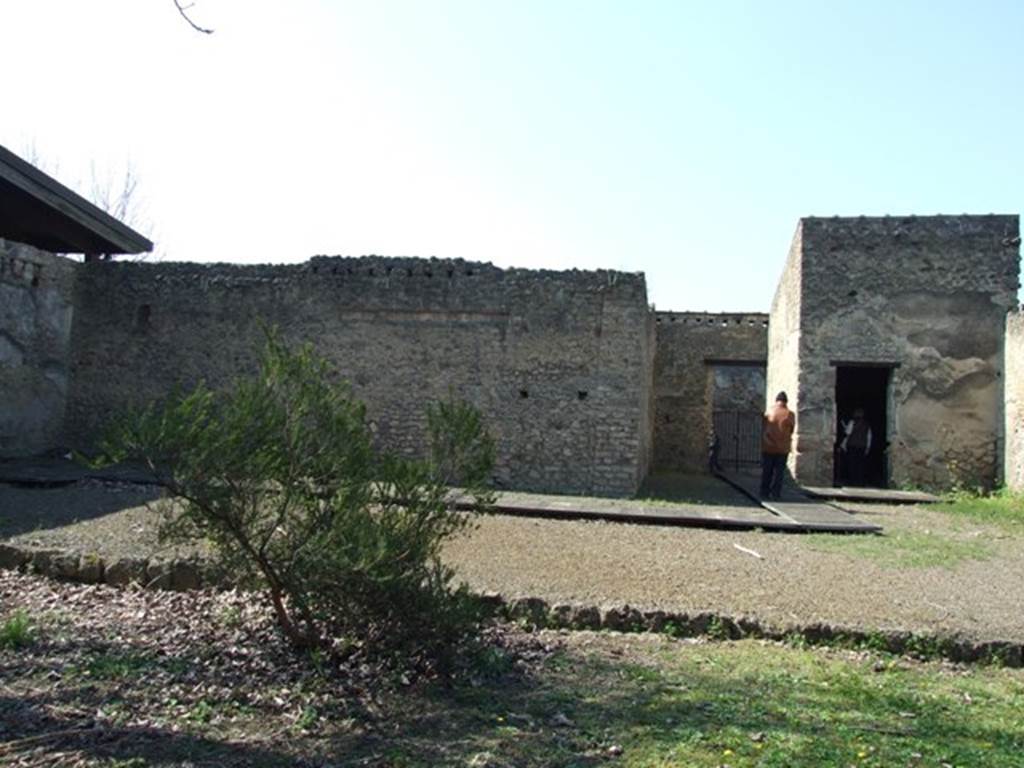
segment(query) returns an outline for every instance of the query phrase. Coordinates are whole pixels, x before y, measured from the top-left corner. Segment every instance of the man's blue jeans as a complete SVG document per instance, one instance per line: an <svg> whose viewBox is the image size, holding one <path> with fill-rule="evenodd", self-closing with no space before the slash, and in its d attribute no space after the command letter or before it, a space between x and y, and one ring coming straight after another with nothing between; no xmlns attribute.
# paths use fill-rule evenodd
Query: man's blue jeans
<svg viewBox="0 0 1024 768"><path fill-rule="evenodd" d="M779 499L781 495L782 482L786 466L787 454L774 454L762 453L762 471L760 487L760 495L762 499Z"/></svg>

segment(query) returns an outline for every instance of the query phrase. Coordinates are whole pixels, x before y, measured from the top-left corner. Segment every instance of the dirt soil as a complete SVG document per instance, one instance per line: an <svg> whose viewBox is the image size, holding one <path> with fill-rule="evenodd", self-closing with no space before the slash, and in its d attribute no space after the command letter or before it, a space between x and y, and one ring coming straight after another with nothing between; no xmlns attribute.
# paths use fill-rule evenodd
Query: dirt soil
<svg viewBox="0 0 1024 768"><path fill-rule="evenodd" d="M867 629L952 633L976 640L1024 640L1024 534L959 518L924 507L861 505L847 507L885 527L884 536L849 536L738 532L600 522L576 522L496 516L482 517L475 531L447 547L446 557L473 589L511 596L538 596L553 602L576 602L752 616L776 624L823 622ZM0 536L36 546L62 546L104 555L152 556L160 546L154 535L156 516L143 505L156 497L150 488L90 480L63 488L43 489L0 485Z"/></svg>

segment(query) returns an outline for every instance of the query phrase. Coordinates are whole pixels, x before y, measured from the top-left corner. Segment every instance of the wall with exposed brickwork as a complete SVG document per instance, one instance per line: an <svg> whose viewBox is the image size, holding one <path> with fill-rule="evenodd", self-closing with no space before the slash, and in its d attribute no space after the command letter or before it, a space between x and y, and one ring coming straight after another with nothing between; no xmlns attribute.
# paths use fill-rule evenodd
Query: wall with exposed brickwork
<svg viewBox="0 0 1024 768"><path fill-rule="evenodd" d="M798 223L772 302L768 333L768 357L765 406L766 410L780 391L787 394L789 407L797 414L797 430L799 430L801 392L798 385L800 358L800 320L802 293L802 221ZM796 465L796 456L799 449L798 441L794 438L789 460L789 468L792 473Z"/></svg>
<svg viewBox="0 0 1024 768"><path fill-rule="evenodd" d="M664 471L702 472L706 470L708 442L712 427L712 413L715 396L715 362L764 362L767 348L768 315L756 313L700 313L655 312L656 346L654 361L654 469ZM758 386L757 377L763 375L759 366L748 368L749 379L741 389L747 390Z"/></svg>
<svg viewBox="0 0 1024 768"><path fill-rule="evenodd" d="M875 363L893 366L889 389L889 462L892 485L947 486L956 482L993 485L1001 473L1003 421L1002 345L1007 311L1016 305L1019 263L1018 216L803 218L799 231L799 330L796 473L802 483L831 484L836 428L835 380L837 363ZM775 364L793 370L791 351Z"/></svg>
<svg viewBox="0 0 1024 768"><path fill-rule="evenodd" d="M43 454L59 446L68 388L68 355L73 313L72 296L78 263L26 245L0 240L0 457Z"/></svg>
<svg viewBox="0 0 1024 768"><path fill-rule="evenodd" d="M1004 479L1005 485L1016 491L1024 491L1024 314L1019 310L1008 314L1004 350L1005 420L1005 446Z"/></svg>
<svg viewBox="0 0 1024 768"><path fill-rule="evenodd" d="M288 341L313 341L366 403L371 425L380 443L406 454L418 454L423 446L425 405L452 392L481 408L499 443L496 481L505 488L616 495L633 493L645 474L650 442L649 392L651 347L645 282L642 274L504 269L477 263L418 259L317 257L301 265L205 265L181 263L100 263L83 265L78 287L68 433L75 445L92 445L104 424L128 405L163 397L174 385L189 386L203 378L216 387L253 370L262 335L260 323L276 324Z"/></svg>

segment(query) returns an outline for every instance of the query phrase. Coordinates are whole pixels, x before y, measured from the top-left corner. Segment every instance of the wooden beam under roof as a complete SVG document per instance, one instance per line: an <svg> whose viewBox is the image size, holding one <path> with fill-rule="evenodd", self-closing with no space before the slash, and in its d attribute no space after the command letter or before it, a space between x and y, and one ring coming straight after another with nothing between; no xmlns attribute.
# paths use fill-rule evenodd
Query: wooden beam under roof
<svg viewBox="0 0 1024 768"><path fill-rule="evenodd" d="M79 253L90 255L140 254L154 249L151 241L4 147L0 145L0 238L21 242L55 253Z"/></svg>

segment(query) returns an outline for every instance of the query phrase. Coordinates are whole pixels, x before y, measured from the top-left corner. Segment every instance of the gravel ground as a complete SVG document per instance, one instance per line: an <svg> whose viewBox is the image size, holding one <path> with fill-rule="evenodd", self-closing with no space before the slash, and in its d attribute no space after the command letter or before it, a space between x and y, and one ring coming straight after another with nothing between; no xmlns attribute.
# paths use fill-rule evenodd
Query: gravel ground
<svg viewBox="0 0 1024 768"><path fill-rule="evenodd" d="M54 488L31 487L0 484L0 538L31 546L75 549L82 552L94 552L105 558L147 556L174 558L202 552L200 547L170 546L157 540L157 522L161 491L153 486L86 480L71 485Z"/></svg>
<svg viewBox="0 0 1024 768"><path fill-rule="evenodd" d="M1024 537L996 527L960 519L922 507L846 505L850 509L885 526L885 536L798 535L490 516L481 519L476 531L447 547L446 556L473 589L544 598L550 601L630 605L636 607L746 615L779 624L821 622L869 629L956 633L975 640L1024 640ZM90 481L62 488L43 490L0 485L0 536L39 546L62 546L109 556L152 556L160 546L153 532L154 515L141 505L155 497L151 489Z"/></svg>
<svg viewBox="0 0 1024 768"><path fill-rule="evenodd" d="M494 516L482 519L476 532L448 547L447 556L474 589L499 591L507 595L533 595L553 601L630 604L635 607L702 611L748 615L781 624L816 621L866 628L956 633L975 639L1024 640L1024 551L1021 540L993 527L963 522L924 508L857 505L850 508L883 524L888 535L878 537L736 532L595 522L554 521ZM916 565L913 547L930 547L937 559L950 552L947 565ZM760 559L737 549L736 544L759 554Z"/></svg>

